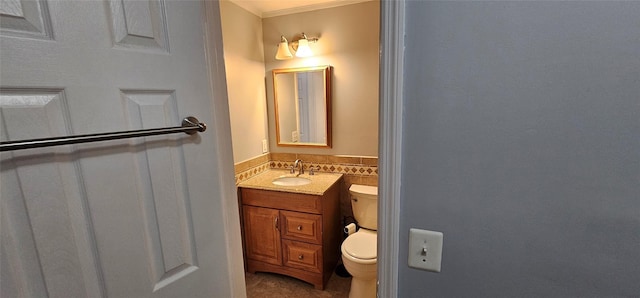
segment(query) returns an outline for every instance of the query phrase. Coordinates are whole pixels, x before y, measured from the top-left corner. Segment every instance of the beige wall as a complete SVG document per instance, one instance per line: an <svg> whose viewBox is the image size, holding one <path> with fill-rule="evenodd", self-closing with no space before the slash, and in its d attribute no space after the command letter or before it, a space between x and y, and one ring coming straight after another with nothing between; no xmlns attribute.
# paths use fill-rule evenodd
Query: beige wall
<svg viewBox="0 0 640 298"><path fill-rule="evenodd" d="M268 111L270 148L270 152L306 153L336 155L378 156L378 93L379 61L379 1L371 1L357 4L274 17L264 18L262 22L264 41L264 57L266 72L266 91ZM333 126L333 148L328 149L310 148L280 147L276 146L275 124L273 108L273 91L271 70L278 68L304 67L319 65L333 65L333 89L332 104ZM310 44L315 56L308 58L295 58L283 61L275 60L275 53L282 34L290 41L301 33L305 32L309 37L320 37L319 42Z"/></svg>
<svg viewBox="0 0 640 298"><path fill-rule="evenodd" d="M225 0L220 2L232 135L234 164L259 156L262 152L261 141L266 138L269 142L269 151L277 153L301 153L335 155L378 156L378 87L379 65L379 1L372 1L338 7L262 19L232 3ZM333 149L282 147L276 146L275 124L273 106L272 69L312 66L333 65L333 88L332 101ZM281 34L291 40L304 31L309 37L320 37L320 41L310 45L315 55L310 58L296 58L278 62L274 57Z"/></svg>
<svg viewBox="0 0 640 298"><path fill-rule="evenodd" d="M220 2L225 62L233 148L234 164L252 158L262 154L262 139L268 139L267 116L265 97L265 71L262 30L262 19L230 2L225 0Z"/></svg>

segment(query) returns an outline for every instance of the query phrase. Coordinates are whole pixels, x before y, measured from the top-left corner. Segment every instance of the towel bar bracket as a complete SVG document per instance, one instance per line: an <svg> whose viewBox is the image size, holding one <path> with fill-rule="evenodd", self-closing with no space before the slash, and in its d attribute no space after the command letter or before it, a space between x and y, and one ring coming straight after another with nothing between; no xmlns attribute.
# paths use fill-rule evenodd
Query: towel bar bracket
<svg viewBox="0 0 640 298"><path fill-rule="evenodd" d="M196 127L197 125L198 129L196 130L191 130L185 131L185 133L190 135L194 134L198 132L202 132L206 131L206 124L204 123L200 123L197 118L196 118L192 116L187 116L189 117L185 117L182 121L182 127Z"/></svg>

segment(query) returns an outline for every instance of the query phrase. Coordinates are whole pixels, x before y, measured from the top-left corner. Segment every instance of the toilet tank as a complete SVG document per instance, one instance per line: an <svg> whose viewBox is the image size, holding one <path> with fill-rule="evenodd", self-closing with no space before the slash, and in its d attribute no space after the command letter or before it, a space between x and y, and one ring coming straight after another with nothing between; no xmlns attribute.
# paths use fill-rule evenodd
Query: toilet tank
<svg viewBox="0 0 640 298"><path fill-rule="evenodd" d="M373 186L369 186L354 184L353 183L349 189L351 197L351 205L355 219L360 227L372 230L377 230L377 216L378 188Z"/></svg>

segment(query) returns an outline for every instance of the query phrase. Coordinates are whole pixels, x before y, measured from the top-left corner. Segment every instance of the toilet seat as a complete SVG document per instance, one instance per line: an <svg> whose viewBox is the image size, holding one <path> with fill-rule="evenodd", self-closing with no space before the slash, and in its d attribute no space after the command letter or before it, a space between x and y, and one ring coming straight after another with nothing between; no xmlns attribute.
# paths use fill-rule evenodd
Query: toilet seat
<svg viewBox="0 0 640 298"><path fill-rule="evenodd" d="M347 237L343 243L341 249L344 255L355 262L362 263L375 263L377 260L377 232L360 229L359 231Z"/></svg>

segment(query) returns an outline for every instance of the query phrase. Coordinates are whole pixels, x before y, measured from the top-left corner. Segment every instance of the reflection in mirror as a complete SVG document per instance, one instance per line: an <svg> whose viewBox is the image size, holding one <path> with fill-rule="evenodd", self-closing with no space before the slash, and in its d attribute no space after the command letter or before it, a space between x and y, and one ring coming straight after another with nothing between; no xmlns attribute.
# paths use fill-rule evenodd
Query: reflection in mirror
<svg viewBox="0 0 640 298"><path fill-rule="evenodd" d="M331 147L331 66L325 66L314 67L283 69L273 69L274 100L277 144L281 146Z"/></svg>

